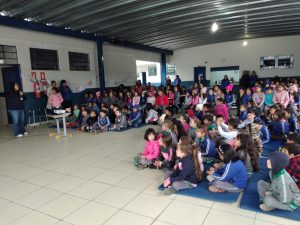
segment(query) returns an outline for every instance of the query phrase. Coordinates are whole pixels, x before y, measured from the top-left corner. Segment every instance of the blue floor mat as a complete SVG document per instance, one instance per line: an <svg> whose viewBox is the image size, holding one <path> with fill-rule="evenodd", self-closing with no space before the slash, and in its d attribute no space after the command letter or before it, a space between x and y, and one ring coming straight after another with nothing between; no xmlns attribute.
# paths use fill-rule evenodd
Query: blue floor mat
<svg viewBox="0 0 300 225"><path fill-rule="evenodd" d="M209 191L208 188L208 181L206 180L204 180L198 184L197 187L190 189L181 190L176 193L176 194L188 196L198 198L214 201L221 202L228 202L228 203L232 202L236 202L240 194L241 193L230 193L226 192L222 193L214 193ZM163 185L161 185L160 187L159 185L159 190L163 191L164 189Z"/></svg>
<svg viewBox="0 0 300 225"><path fill-rule="evenodd" d="M242 198L240 204L240 208L252 211L258 212L269 215L274 216L290 219L300 221L300 208L292 212L285 211L281 210L276 210L268 212L262 211L259 207L259 197L257 189L257 182L260 180L266 180L268 176L267 174L262 171L259 173L255 173L251 179L248 185L246 190L245 190Z"/></svg>

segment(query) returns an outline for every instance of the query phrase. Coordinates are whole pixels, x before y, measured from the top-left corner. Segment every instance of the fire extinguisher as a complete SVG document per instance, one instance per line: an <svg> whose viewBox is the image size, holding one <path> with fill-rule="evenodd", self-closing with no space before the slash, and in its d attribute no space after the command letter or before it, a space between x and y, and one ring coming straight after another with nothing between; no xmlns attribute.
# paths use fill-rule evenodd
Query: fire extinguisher
<svg viewBox="0 0 300 225"><path fill-rule="evenodd" d="M46 94L47 96L47 81L45 77L45 73L44 72L40 72L40 76L41 80L40 81L42 85L42 90L45 96Z"/></svg>
<svg viewBox="0 0 300 225"><path fill-rule="evenodd" d="M36 72L32 72L32 79L31 79L33 83L33 87L35 96L37 98L41 98L40 87L37 79L36 78Z"/></svg>

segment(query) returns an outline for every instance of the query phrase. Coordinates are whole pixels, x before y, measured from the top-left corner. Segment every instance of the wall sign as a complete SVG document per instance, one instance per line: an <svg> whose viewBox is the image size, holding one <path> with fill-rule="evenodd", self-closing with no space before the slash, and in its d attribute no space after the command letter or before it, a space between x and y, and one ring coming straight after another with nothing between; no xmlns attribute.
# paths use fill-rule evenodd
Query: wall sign
<svg viewBox="0 0 300 225"><path fill-rule="evenodd" d="M148 66L149 76L157 76L157 67L155 66Z"/></svg>

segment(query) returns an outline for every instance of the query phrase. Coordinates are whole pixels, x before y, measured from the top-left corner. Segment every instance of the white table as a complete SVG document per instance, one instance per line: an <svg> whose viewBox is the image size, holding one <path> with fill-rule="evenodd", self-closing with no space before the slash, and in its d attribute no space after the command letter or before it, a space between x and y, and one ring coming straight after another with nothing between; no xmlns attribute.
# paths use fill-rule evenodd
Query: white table
<svg viewBox="0 0 300 225"><path fill-rule="evenodd" d="M49 115L48 116L55 119L56 120L57 130L57 134L59 134L61 136L65 136L63 137L67 136L66 121L66 116L67 118L70 114L71 116L71 113L63 113L65 114ZM61 135L61 133L60 129L60 125L59 123L61 119L63 122L63 135Z"/></svg>

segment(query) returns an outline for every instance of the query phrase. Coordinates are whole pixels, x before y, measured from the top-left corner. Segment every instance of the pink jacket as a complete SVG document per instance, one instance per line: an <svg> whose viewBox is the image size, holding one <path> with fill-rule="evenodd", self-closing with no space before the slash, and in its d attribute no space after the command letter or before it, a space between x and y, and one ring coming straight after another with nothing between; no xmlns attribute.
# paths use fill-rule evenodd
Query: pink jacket
<svg viewBox="0 0 300 225"><path fill-rule="evenodd" d="M227 106L224 104L219 104L221 105L216 105L215 111L215 115L218 116L218 115L222 115L225 121L226 124L228 121L229 115Z"/></svg>
<svg viewBox="0 0 300 225"><path fill-rule="evenodd" d="M276 91L274 91L273 100L274 104L280 104L284 106L284 108L286 108L289 102L289 95L287 91L284 90L280 93Z"/></svg>
<svg viewBox="0 0 300 225"><path fill-rule="evenodd" d="M144 148L143 157L144 155L147 159L148 160L156 159L159 153L159 141L157 140L153 141L146 141L145 150Z"/></svg>
<svg viewBox="0 0 300 225"><path fill-rule="evenodd" d="M63 99L60 93L58 93L54 95L52 94L50 95L48 99L48 102L51 104L52 108L58 108L60 107L62 102L63 102Z"/></svg>
<svg viewBox="0 0 300 225"><path fill-rule="evenodd" d="M195 96L191 96L189 103L189 105L195 106L195 105L199 104L199 96L197 95Z"/></svg>

